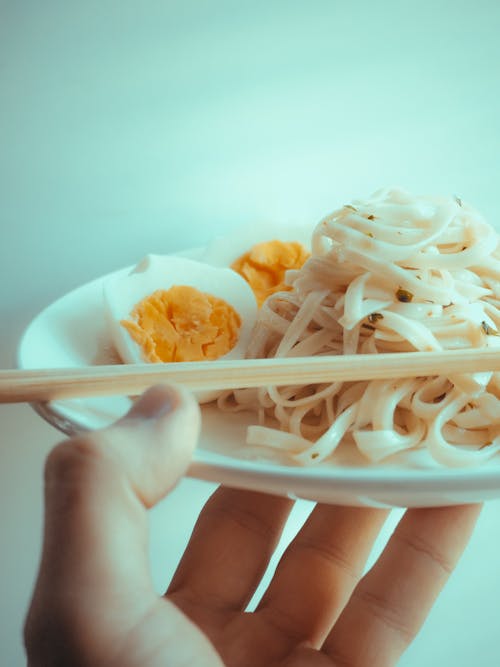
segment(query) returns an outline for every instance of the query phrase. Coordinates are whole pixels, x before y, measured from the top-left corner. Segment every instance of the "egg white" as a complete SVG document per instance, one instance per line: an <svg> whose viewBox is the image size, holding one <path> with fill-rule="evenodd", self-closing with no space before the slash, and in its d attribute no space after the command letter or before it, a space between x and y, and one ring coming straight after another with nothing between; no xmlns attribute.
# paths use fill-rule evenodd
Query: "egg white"
<svg viewBox="0 0 500 667"><path fill-rule="evenodd" d="M190 286L200 291L222 299L234 308L241 318L241 326L237 343L229 352L219 359L231 359L244 358L257 315L257 304L252 290L243 278L229 268L221 268L193 260L175 256L147 255L130 273L113 275L104 285L104 302L109 332L114 345L124 363L145 363L142 349L132 338L127 330L119 323L123 320L130 320L132 311L139 302L157 290L166 290L175 285ZM218 392L196 392L198 402L207 402L217 397Z"/></svg>

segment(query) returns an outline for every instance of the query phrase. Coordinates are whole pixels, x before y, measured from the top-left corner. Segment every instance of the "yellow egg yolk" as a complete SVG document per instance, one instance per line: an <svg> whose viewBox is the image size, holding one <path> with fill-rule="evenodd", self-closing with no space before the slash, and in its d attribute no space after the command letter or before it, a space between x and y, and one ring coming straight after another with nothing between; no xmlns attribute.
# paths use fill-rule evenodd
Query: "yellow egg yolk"
<svg viewBox="0 0 500 667"><path fill-rule="evenodd" d="M297 242L284 242L276 240L265 242L255 245L246 253L232 263L231 268L241 275L249 284L253 291L260 307L267 297L276 292L288 290L292 288L284 283L286 270L301 268L310 255L306 250L303 245Z"/></svg>
<svg viewBox="0 0 500 667"><path fill-rule="evenodd" d="M188 286L173 286L167 290L157 290L137 304L131 313L133 321L124 320L120 323L126 328L135 342L141 347L144 359L149 362L169 362L214 360L228 353L235 345L238 340L241 318L231 305L221 299Z"/></svg>

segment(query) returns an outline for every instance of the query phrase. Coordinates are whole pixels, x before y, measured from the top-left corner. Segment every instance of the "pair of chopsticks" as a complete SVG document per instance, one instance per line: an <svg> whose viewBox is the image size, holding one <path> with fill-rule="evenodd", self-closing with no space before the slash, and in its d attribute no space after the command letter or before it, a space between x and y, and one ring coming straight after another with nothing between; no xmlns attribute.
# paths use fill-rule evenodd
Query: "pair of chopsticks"
<svg viewBox="0 0 500 667"><path fill-rule="evenodd" d="M164 364L112 365L62 369L0 370L0 403L37 402L80 397L136 394L157 383L179 383L193 390L221 390L276 385L300 384L447 375L492 371L500 371L500 349L482 348L469 350L451 350L440 352L421 352L372 354L240 360L226 360L210 362L183 362Z"/></svg>

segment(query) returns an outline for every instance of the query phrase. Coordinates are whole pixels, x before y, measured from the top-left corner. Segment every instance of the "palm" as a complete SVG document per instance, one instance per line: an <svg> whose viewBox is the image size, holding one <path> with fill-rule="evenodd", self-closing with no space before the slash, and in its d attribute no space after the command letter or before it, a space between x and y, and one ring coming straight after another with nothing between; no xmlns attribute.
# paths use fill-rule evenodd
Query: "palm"
<svg viewBox="0 0 500 667"><path fill-rule="evenodd" d="M227 665L233 667L249 667L286 665L290 667L295 664L294 660L303 660L307 654L308 667L331 665L335 664L325 654L308 646L300 636L294 637L268 619L257 613L232 612L222 613L201 611L193 608L191 618L198 619L198 625L216 648L221 658L220 665ZM206 662L206 654L200 652L199 665L212 665Z"/></svg>
<svg viewBox="0 0 500 667"><path fill-rule="evenodd" d="M122 648L113 664L122 667L160 667L190 664L206 667L245 667L294 665L293 659L303 659L307 653L309 667L333 665L332 661L320 652L306 647L301 639L290 636L257 613L253 614L240 612L222 612L192 609L192 619L198 619L197 626L185 619L179 622L174 643L169 632L161 632L161 628L171 628L173 615L177 612L167 603L156 609L154 617L149 615L146 624L141 624L139 632L134 633L133 638L136 653L138 646L143 646L138 655L130 655L130 637L124 643ZM148 655L147 646L155 646L154 655ZM189 661L185 663L186 646L189 646ZM156 635L153 640L151 631L153 627ZM212 645L207 642L208 636ZM217 650L217 656L212 646Z"/></svg>

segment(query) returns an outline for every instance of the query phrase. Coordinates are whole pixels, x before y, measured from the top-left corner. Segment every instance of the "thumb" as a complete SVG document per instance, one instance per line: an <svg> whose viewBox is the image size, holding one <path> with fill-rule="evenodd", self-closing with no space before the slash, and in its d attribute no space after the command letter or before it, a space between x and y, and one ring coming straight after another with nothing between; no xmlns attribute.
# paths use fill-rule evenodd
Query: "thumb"
<svg viewBox="0 0 500 667"><path fill-rule="evenodd" d="M59 523L61 509L65 513L83 509L96 497L100 500L109 502L113 487L121 487L121 492L131 491L145 507L150 507L171 490L186 471L198 438L200 427L200 414L199 407L192 395L183 388L157 384L138 398L128 413L108 428L79 435L61 443L53 449L47 460L45 470L45 490L46 512L49 517L51 530Z"/></svg>
<svg viewBox="0 0 500 667"><path fill-rule="evenodd" d="M108 428L78 436L56 446L48 457L45 474L45 529L41 566L26 628L27 638L34 627L35 635L41 617L63 618L77 626L86 626L91 617L93 626L102 630L112 616L116 625L132 623L135 615L155 597L149 570L147 509L170 491L187 469L200 430L200 411L195 399L184 389L160 385L152 388L140 397L126 416ZM107 616L99 621L100 610L105 610Z"/></svg>
<svg viewBox="0 0 500 667"><path fill-rule="evenodd" d="M47 460L45 472L45 549L61 554L61 544L66 543L70 547L73 539L79 557L92 554L98 545L105 552L110 551L111 541L119 541L125 519L131 517L133 526L141 509L151 506L170 491L187 469L200 430L200 413L198 405L190 393L179 387L158 385L145 392L124 417L110 427L78 436L62 443L53 449Z"/></svg>
<svg viewBox="0 0 500 667"><path fill-rule="evenodd" d="M146 507L150 507L170 491L186 471L198 439L201 423L199 406L190 392L178 386L157 385L151 388L140 397L125 416L110 427L86 436L75 446L91 450L91 454L107 461L116 468L116 472L125 476L135 494Z"/></svg>

